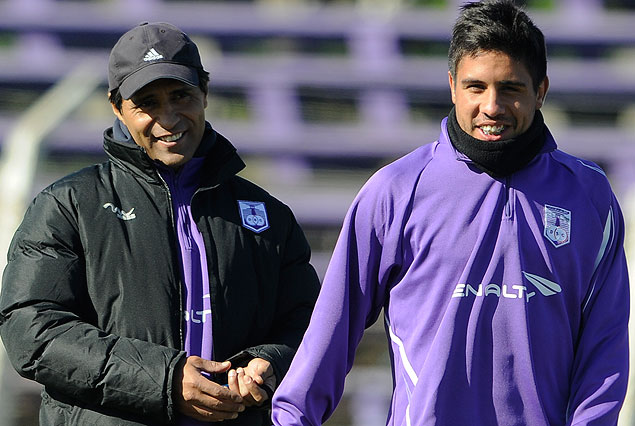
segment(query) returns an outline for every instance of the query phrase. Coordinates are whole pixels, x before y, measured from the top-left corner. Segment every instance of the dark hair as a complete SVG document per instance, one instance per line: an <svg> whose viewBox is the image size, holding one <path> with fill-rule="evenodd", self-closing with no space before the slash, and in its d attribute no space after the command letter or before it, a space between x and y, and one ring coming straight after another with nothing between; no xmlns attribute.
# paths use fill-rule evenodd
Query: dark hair
<svg viewBox="0 0 635 426"><path fill-rule="evenodd" d="M482 51L499 51L524 64L531 76L535 91L546 76L547 62L544 35L525 13L510 0L496 0L470 3L464 4L461 8L461 13L454 26L448 56L449 69L456 82L457 67L463 57L475 55Z"/></svg>
<svg viewBox="0 0 635 426"><path fill-rule="evenodd" d="M206 94L208 93L208 87L210 79L208 72L202 69L197 69L199 81L198 87ZM118 87L109 92L109 100L117 109L117 110L121 111L122 105L123 100L120 92Z"/></svg>

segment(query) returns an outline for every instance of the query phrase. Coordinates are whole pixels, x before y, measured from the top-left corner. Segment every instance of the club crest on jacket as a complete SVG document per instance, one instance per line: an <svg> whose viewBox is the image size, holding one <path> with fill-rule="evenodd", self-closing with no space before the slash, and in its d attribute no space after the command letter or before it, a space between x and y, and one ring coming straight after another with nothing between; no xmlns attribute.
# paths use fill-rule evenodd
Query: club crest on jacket
<svg viewBox="0 0 635 426"><path fill-rule="evenodd" d="M558 207L545 204L544 211L544 236L557 248L567 244L570 242L571 225L571 211Z"/></svg>
<svg viewBox="0 0 635 426"><path fill-rule="evenodd" d="M253 231L259 233L269 228L269 224L266 210L264 202L248 201L238 200L239 207L242 223L244 227Z"/></svg>

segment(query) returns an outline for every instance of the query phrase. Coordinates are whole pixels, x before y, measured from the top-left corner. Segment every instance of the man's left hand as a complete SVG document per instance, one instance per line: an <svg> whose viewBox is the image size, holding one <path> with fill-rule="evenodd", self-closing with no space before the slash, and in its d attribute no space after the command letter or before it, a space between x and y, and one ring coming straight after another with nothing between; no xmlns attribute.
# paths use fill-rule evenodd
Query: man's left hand
<svg viewBox="0 0 635 426"><path fill-rule="evenodd" d="M267 386L272 390L276 388L277 381L270 363L262 358L255 358L250 361L246 367L241 367L228 371L228 382L230 390L240 394L243 398L243 404L246 406L258 406L263 404L269 397L267 393L261 386L263 385Z"/></svg>

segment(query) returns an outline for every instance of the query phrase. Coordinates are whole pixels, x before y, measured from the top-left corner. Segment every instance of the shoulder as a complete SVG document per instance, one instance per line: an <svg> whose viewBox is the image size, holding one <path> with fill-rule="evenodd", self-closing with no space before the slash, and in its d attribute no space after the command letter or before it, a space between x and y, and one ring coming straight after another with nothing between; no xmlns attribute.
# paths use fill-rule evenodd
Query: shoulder
<svg viewBox="0 0 635 426"><path fill-rule="evenodd" d="M68 191L79 190L85 187L94 185L94 182L103 180L103 176L109 173L111 165L108 161L100 164L95 164L82 168L59 179L52 183L42 191L42 193L55 194L60 194Z"/></svg>
<svg viewBox="0 0 635 426"><path fill-rule="evenodd" d="M552 160L551 167L559 169L560 174L569 182L559 182L559 184L565 185L572 191L581 191L591 198L596 205L605 205L610 203L613 192L608 178L605 172L599 165L592 161L580 158L557 149L548 154Z"/></svg>
<svg viewBox="0 0 635 426"><path fill-rule="evenodd" d="M58 204L67 204L79 199L83 200L92 198L96 195L95 188L97 183L103 181L104 169L109 167L108 163L96 164L80 169L57 180L46 187L36 196L35 201L43 202L45 200L54 201Z"/></svg>
<svg viewBox="0 0 635 426"><path fill-rule="evenodd" d="M400 198L403 196L410 197L410 195L415 188L422 174L434 157L438 142L424 145L383 167L373 174L360 191L358 197Z"/></svg>
<svg viewBox="0 0 635 426"><path fill-rule="evenodd" d="M421 147L383 167L371 176L359 191L349 209L345 221L346 226L351 223L355 223L359 226L367 226L366 233L370 228L386 230L391 224L400 223L409 210L423 174L434 157L438 144L435 142Z"/></svg>
<svg viewBox="0 0 635 426"><path fill-rule="evenodd" d="M94 222L96 212L102 209L104 196L110 201L113 197L105 195L110 195L114 192L115 180L112 174L111 163L105 161L104 163L91 165L60 178L43 189L36 195L27 208L23 221L23 229L33 223L36 227L47 226L68 226L76 228L81 221Z"/></svg>
<svg viewBox="0 0 635 426"><path fill-rule="evenodd" d="M571 174L582 178L588 178L593 179L606 180L606 174L602 168L597 164L595 162L577 157L557 149L550 153L552 159L570 171Z"/></svg>
<svg viewBox="0 0 635 426"><path fill-rule="evenodd" d="M58 242L64 241L64 244L70 244L78 241L79 230L80 206L87 200L92 200L96 198L95 191L90 189L90 182L98 179L100 165L94 165L65 176L49 185L38 193L27 208L21 224L15 234L14 241L20 246L24 246L25 241L29 241L39 247L44 245L46 240L52 238ZM95 215L90 215L92 221Z"/></svg>
<svg viewBox="0 0 635 426"><path fill-rule="evenodd" d="M293 219L295 221L292 211L285 203L272 195L266 190L260 186L240 176L234 176L231 180L233 191L233 195L237 203L263 203L269 215L276 217L281 217L287 220Z"/></svg>
<svg viewBox="0 0 635 426"><path fill-rule="evenodd" d="M278 205L283 205L285 204L272 195L265 189L257 184L246 179L240 176L234 176L231 181L234 188L235 194L238 199L243 198L265 201Z"/></svg>

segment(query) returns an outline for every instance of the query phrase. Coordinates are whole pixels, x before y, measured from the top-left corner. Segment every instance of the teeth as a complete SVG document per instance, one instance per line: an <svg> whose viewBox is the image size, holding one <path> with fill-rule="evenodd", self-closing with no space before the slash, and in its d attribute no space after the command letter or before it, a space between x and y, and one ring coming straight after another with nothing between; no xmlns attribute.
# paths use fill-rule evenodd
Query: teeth
<svg viewBox="0 0 635 426"><path fill-rule="evenodd" d="M167 136L160 139L167 142L172 142L177 140L181 138L183 134L182 132L169 136Z"/></svg>
<svg viewBox="0 0 635 426"><path fill-rule="evenodd" d="M504 125L496 126L491 126L487 125L485 126L481 126L481 130L487 135L498 135L502 133L505 127Z"/></svg>

